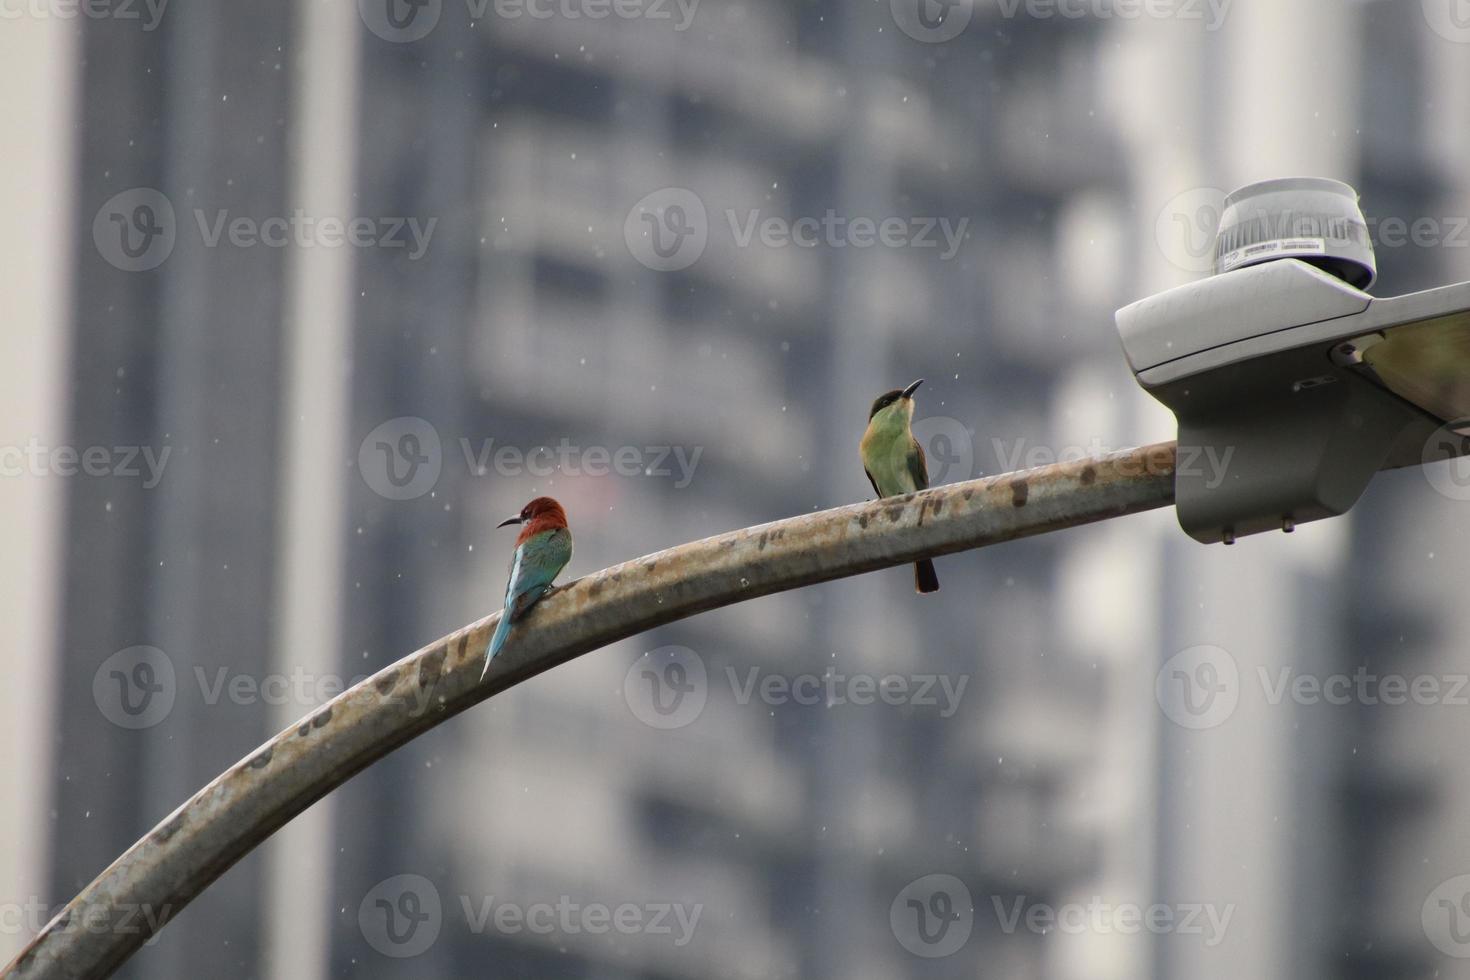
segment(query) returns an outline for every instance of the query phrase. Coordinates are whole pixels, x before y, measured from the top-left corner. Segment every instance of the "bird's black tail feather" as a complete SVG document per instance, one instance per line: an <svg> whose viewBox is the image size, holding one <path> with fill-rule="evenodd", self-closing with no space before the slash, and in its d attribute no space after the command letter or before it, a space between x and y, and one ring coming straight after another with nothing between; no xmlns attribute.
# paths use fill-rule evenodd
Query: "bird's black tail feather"
<svg viewBox="0 0 1470 980"><path fill-rule="evenodd" d="M914 564L916 591L922 594L931 593L939 591L940 587L935 568L931 560L925 559Z"/></svg>

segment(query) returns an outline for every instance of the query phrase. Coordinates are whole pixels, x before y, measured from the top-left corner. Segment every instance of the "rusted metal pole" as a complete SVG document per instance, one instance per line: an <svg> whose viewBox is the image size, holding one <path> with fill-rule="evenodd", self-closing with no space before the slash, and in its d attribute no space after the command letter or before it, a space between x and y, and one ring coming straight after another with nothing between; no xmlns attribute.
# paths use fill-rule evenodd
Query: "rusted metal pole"
<svg viewBox="0 0 1470 980"><path fill-rule="evenodd" d="M699 612L790 589L1165 506L1173 502L1175 446L1169 442L1101 457L940 487L913 495L847 506L717 535L630 561L573 581L538 604L480 685L480 660L499 613L462 628L376 673L282 732L204 787L116 860L51 920L5 971L4 979L106 977L212 881L287 821L365 767L423 732L495 694L596 648ZM933 601L942 616L943 594Z"/></svg>

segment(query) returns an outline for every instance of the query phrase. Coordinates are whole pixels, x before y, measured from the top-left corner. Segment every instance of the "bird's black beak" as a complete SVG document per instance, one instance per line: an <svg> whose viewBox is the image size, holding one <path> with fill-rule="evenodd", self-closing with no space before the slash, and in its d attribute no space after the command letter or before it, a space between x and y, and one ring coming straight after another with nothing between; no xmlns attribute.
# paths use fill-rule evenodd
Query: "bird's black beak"
<svg viewBox="0 0 1470 980"><path fill-rule="evenodd" d="M518 525L524 523L523 519L520 515L516 515L500 523L496 528L501 528L512 525Z"/></svg>
<svg viewBox="0 0 1470 980"><path fill-rule="evenodd" d="M902 398L911 398L914 392L924 383L924 379L919 379L914 382L902 391Z"/></svg>

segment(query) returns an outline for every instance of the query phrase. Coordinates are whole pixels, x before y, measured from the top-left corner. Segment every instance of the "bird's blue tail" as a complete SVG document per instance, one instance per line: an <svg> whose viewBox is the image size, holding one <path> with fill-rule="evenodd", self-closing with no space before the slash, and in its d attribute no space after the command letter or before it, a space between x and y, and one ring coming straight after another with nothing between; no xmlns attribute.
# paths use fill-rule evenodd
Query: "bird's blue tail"
<svg viewBox="0 0 1470 980"><path fill-rule="evenodd" d="M506 607L488 645L481 677L482 682L488 671L488 667L503 646L511 626L511 610Z"/></svg>

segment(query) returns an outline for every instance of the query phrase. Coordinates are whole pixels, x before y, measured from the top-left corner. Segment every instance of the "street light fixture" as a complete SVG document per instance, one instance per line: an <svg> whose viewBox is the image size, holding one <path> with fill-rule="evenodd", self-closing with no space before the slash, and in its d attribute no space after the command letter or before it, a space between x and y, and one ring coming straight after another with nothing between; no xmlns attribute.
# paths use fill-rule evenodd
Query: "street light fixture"
<svg viewBox="0 0 1470 980"><path fill-rule="evenodd" d="M1237 537L1343 514L1357 501L1374 472L1467 455L1470 446L1470 282L1398 297L1376 298L1365 292L1376 277L1376 261L1355 190L1343 183L1318 178L1289 178L1250 185L1228 196L1217 236L1216 275L1135 302L1116 313L1127 361L1142 387L1174 412L1178 423L1179 458L1175 478L1177 516L1184 530L1199 541L1232 543ZM1190 458L1205 453L1224 464L1224 478Z"/></svg>

